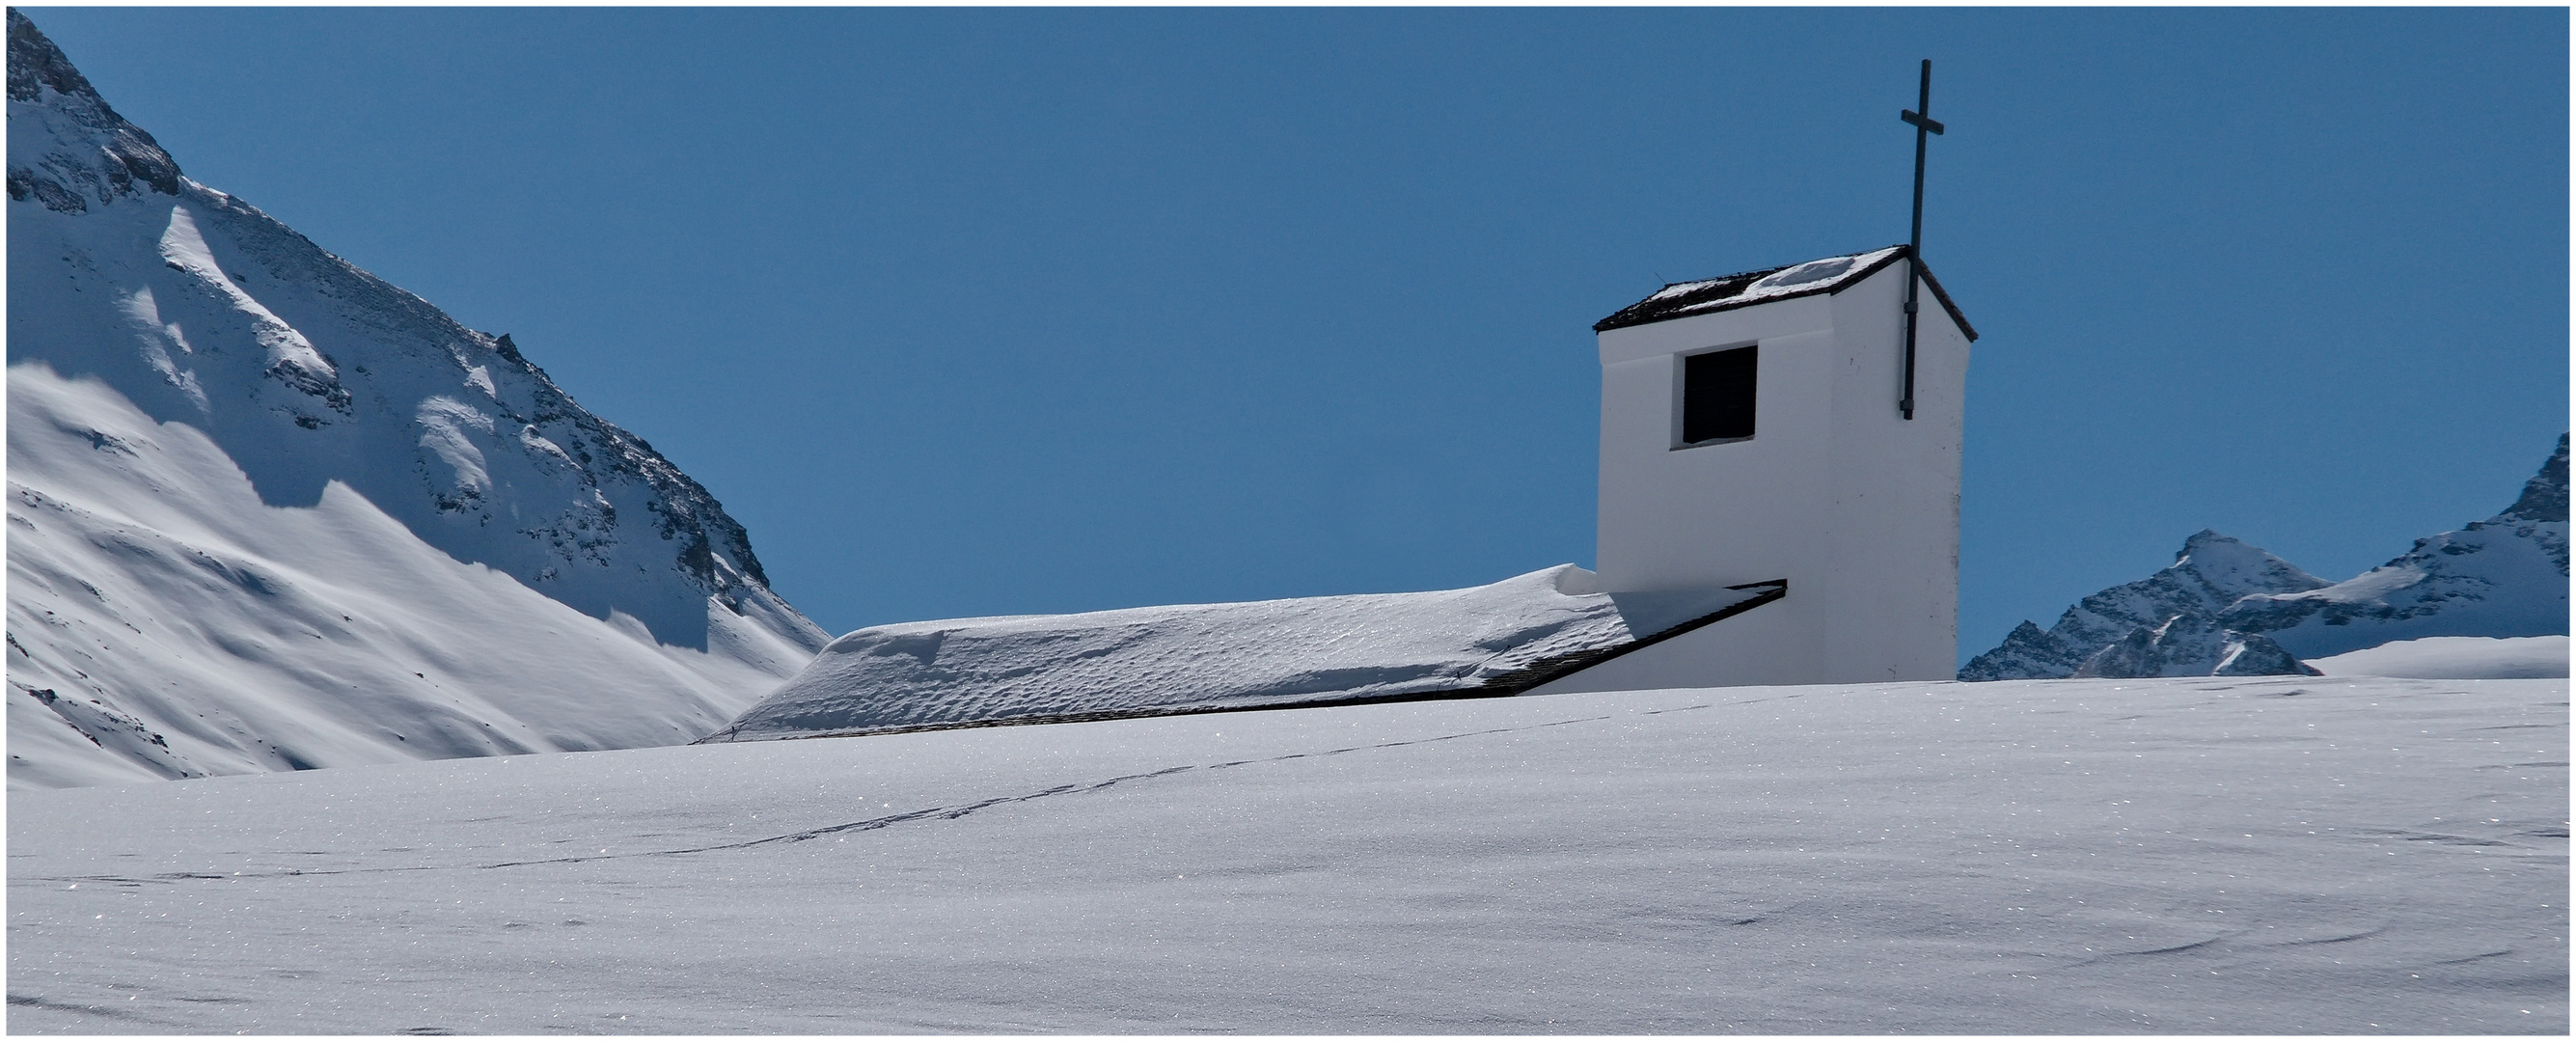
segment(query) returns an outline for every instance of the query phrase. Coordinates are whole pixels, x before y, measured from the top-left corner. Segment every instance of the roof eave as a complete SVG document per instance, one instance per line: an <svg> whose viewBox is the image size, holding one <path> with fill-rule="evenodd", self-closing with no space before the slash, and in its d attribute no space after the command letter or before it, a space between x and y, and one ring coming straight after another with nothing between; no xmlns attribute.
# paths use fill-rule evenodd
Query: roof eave
<svg viewBox="0 0 2576 1042"><path fill-rule="evenodd" d="M1971 343L1980 338L1978 333L1943 288L1926 263L1918 268L1926 284L1945 311Z"/></svg>

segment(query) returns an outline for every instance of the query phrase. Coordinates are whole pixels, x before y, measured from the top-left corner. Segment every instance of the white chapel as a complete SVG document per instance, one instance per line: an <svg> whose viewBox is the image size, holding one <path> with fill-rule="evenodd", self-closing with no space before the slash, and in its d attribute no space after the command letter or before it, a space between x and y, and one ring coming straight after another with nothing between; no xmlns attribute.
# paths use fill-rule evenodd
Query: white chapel
<svg viewBox="0 0 2576 1042"><path fill-rule="evenodd" d="M1914 264L1902 246L1670 286L1596 323L1602 372L1597 581L1630 614L1720 597L1726 588L1784 581L1778 600L1672 636L1533 689L1533 693L1673 687L1949 679L1955 674L1957 569L1964 382L1975 332L1927 269ZM1921 280L1909 403L1904 326L1908 273Z"/></svg>
<svg viewBox="0 0 2576 1042"><path fill-rule="evenodd" d="M901 623L858 630L836 639L801 673L706 741L737 741L1191 713L1617 690L1950 679L1954 672L1963 388L1974 330L1902 246L1668 287L1596 324L1602 373L1597 571L1564 564L1473 588ZM1909 274L1917 306L1910 366L1905 332Z"/></svg>

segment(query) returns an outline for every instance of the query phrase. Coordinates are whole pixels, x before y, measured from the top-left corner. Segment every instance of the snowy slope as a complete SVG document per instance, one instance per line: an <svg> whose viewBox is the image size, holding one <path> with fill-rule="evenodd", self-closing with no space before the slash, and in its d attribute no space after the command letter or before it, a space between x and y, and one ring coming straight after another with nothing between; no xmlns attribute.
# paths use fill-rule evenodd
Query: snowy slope
<svg viewBox="0 0 2576 1042"><path fill-rule="evenodd" d="M266 506L221 450L191 425L154 423L103 382L65 380L34 363L9 373L9 734L12 786L60 786L431 758L683 743L714 730L807 657L746 617L714 612L709 651L661 645L633 619L595 620L482 565L462 563L423 543L367 500L335 481L312 507Z"/></svg>
<svg viewBox="0 0 2576 1042"><path fill-rule="evenodd" d="M2324 676L2361 676L2462 679L2564 678L2570 676L2570 642L2564 635L2502 638L2451 636L2395 641L2361 650L2307 661Z"/></svg>
<svg viewBox="0 0 2576 1042"><path fill-rule="evenodd" d="M1561 656L1612 649L1757 595L1753 590L1620 596L1594 592L1594 573L1565 564L1479 587L1458 590L1304 598L1240 603L1146 607L1089 613L916 622L858 630L833 642L807 668L709 741L756 740L1007 719L1339 701L1476 688Z"/></svg>
<svg viewBox="0 0 2576 1042"><path fill-rule="evenodd" d="M2092 594L2066 610L2054 626L2044 631L2025 619L1999 646L1972 659L1959 673L1962 681L2068 677L2111 646L2142 634L2152 643L2155 632L2180 615L2202 621L2186 625L2198 630L2238 600L2253 593L2309 591L2329 584L2292 564L2241 541L2205 529L2189 537L2172 565L2145 579Z"/></svg>
<svg viewBox="0 0 2576 1042"><path fill-rule="evenodd" d="M8 346L11 365L10 716L58 739L67 722L88 734L66 751L49 740L12 741L12 785L493 751L675 740L672 729L719 723L798 667L829 638L769 591L743 531L708 493L640 440L579 408L507 339L465 329L430 305L338 259L241 201L188 180L146 133L117 116L48 40L10 11ZM472 609L433 626L449 658L560 663L523 677L494 668L450 673L448 695L525 714L467 712L505 734L514 719L531 732L487 741L468 728L427 744L377 733L426 725L400 713L358 738L329 717L367 716L375 702L412 697L385 684L426 668L348 670L324 660L369 661L383 646L349 632L251 616L274 609L248 579L246 600L203 585L214 572L283 576L353 620L428 620L441 589L423 555L488 567L516 590L435 605L436 612L533 593L597 623L534 624L536 608ZM262 630L297 633L282 645L233 639ZM344 531L310 519L377 517Z"/></svg>
<svg viewBox="0 0 2576 1042"><path fill-rule="evenodd" d="M2311 591L2246 598L2221 616L2226 625L2265 633L2303 658L2339 654L2393 641L2442 636L2514 637L2566 634L2569 622L2568 491L2568 438L2563 434L2554 452L2512 505L2492 518L2417 541L2407 553L2354 579Z"/></svg>
<svg viewBox="0 0 2576 1042"><path fill-rule="evenodd" d="M2565 1034L2568 1025L2567 682L2201 678L1664 691L1440 702L456 761L10 795L9 1027L15 1032L498 1033L1924 1033Z"/></svg>

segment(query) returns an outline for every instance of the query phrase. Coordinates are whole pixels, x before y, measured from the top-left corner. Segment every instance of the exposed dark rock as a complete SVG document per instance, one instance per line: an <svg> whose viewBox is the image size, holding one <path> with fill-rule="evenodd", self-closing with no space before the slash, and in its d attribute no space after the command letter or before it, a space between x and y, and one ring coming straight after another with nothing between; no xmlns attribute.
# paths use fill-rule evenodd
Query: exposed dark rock
<svg viewBox="0 0 2576 1042"><path fill-rule="evenodd" d="M2090 655L2073 671L2072 676L2114 678L2189 676L2316 675L2315 671L2265 636L2227 629L2200 615L2179 614L2152 628L2140 626Z"/></svg>
<svg viewBox="0 0 2576 1042"><path fill-rule="evenodd" d="M2221 625L2267 634L2301 655L2319 657L2370 647L2393 640L2440 636L2539 636L2565 633L2568 616L2567 437L2563 433L2554 451L2505 512L2457 530L2416 540L2406 553L2351 580L2317 590L2285 595L2249 596L2219 616Z"/></svg>
<svg viewBox="0 0 2576 1042"><path fill-rule="evenodd" d="M2285 671L2301 657L2318 658L2400 640L2437 636L2534 636L2566 633L2569 575L2567 461L2569 438L2563 433L2553 452L2505 511L2489 519L2416 541L2406 554L2343 583L2327 583L2257 549L2206 530L2192 537L2174 566L2138 583L2112 588L2086 598L2045 632L2025 620L1998 646L1974 658L1960 673L1961 680L2023 679L2078 675L2131 676L2151 662L2172 676L2172 658L2155 634L2185 615L2193 619L2185 631L2237 634L2229 665L2213 661L2211 667L2265 674Z"/></svg>
<svg viewBox="0 0 2576 1042"><path fill-rule="evenodd" d="M1972 681L2069 677L2095 653L2141 629L2153 630L2180 615L2211 619L2248 594L2314 590L2330 584L2261 549L2205 528L2188 539L2173 564L2146 579L2097 592L2069 608L2049 631L2024 620L2001 645L1971 660L1960 672L1960 679Z"/></svg>
<svg viewBox="0 0 2576 1042"><path fill-rule="evenodd" d="M122 118L102 99L66 56L20 12L13 8L7 12L9 42L8 79L10 101L41 102L53 95L45 111L95 133L102 140L96 156L57 152L38 157L9 156L8 192L13 199L34 198L56 212L84 212L90 197L102 203L137 194L139 184L163 195L177 195L182 177L179 167L148 133Z"/></svg>
<svg viewBox="0 0 2576 1042"><path fill-rule="evenodd" d="M629 614L665 643L706 648L709 599L739 614L752 608L793 641L818 647L827 638L772 594L744 529L704 487L637 436L584 410L508 337L473 332L419 297L347 263L242 200L187 180L149 135L114 113L57 47L21 13L10 10L11 198L80 218L74 225L15 223L11 234L62 236L68 282L28 265L11 270L11 293L79 291L91 272L85 236L106 235L158 278L159 327L186 328L191 344L167 346L12 328L11 360L42 360L62 371L140 375L119 388L156 419L200 427L232 456L271 506L312 506L331 481L343 482L449 555L497 568L594 617ZM166 233L183 215L213 263L182 262L168 253ZM101 294L71 297L74 311L107 306ZM155 192L171 195L147 208L114 204ZM148 234L165 237L157 256Z"/></svg>
<svg viewBox="0 0 2576 1042"><path fill-rule="evenodd" d="M2569 436L2563 432L2553 454L2527 483L2517 501L2496 517L2494 521L2549 521L2564 522L2569 520L2568 466Z"/></svg>

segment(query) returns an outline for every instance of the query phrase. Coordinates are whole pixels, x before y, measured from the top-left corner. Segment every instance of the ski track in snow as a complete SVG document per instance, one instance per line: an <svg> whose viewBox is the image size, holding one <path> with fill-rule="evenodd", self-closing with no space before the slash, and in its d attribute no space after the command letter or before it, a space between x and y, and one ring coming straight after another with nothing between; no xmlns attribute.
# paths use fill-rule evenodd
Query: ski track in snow
<svg viewBox="0 0 2576 1042"><path fill-rule="evenodd" d="M840 833L874 830L912 822L954 820L995 806L1033 801L1054 796L1095 792L1123 783L1160 778L1196 770L1214 770L1394 748L1612 719L1606 714L1520 727L1487 729L1434 737L1207 764L1183 765L1125 775L1087 784L1064 784L1024 794L991 798L961 805L936 807L776 835L748 841L641 852L508 861L468 866L416 866L310 870L284 869L272 872L172 873L142 878L106 875L37 877L60 882L140 883L177 880L366 874L474 869L499 869L551 864L569 864L642 857L662 857L747 849L777 844L802 842ZM1646 710L1644 715L1712 708L1713 703L1670 709ZM1731 704L1750 704L1770 699L1754 699Z"/></svg>

